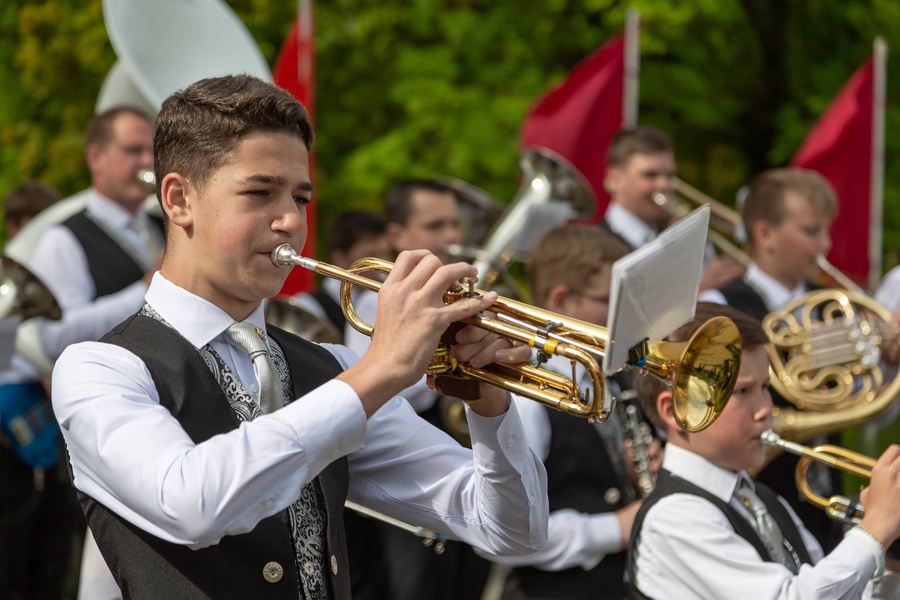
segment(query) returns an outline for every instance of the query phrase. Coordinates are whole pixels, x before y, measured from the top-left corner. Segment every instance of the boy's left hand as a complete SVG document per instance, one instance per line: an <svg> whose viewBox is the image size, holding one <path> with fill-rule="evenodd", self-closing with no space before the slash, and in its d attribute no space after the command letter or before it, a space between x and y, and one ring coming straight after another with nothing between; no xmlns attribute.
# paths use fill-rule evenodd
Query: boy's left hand
<svg viewBox="0 0 900 600"><path fill-rule="evenodd" d="M479 327L469 325L458 331L455 337L457 343L451 347L451 355L458 360L479 368L495 362L507 364L516 364L528 361L531 357L531 348L523 344L514 345L513 341ZM483 416L497 416L505 413L508 408L505 391L491 385L484 385L481 399L468 405L475 412Z"/></svg>

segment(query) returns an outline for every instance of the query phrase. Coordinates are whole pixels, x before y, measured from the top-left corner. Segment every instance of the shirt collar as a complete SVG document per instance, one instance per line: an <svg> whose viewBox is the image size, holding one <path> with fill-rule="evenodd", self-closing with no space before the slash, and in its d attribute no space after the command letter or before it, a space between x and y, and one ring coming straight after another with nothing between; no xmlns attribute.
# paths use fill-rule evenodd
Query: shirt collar
<svg viewBox="0 0 900 600"><path fill-rule="evenodd" d="M115 201L105 196L92 187L87 200L86 207L92 218L96 219L111 227L114 231L119 231L131 225L135 215L131 213Z"/></svg>
<svg viewBox="0 0 900 600"><path fill-rule="evenodd" d="M770 312L778 310L797 297L808 291L805 282L800 282L792 291L774 278L761 270L755 262L748 267L744 278L747 283L763 296L763 300Z"/></svg>
<svg viewBox="0 0 900 600"><path fill-rule="evenodd" d="M220 308L210 302L167 280L160 272L155 272L145 297L147 302L165 321L176 329L193 345L198 349L203 347L225 331L234 322L233 318ZM263 303L261 303L246 320L262 330L266 330Z"/></svg>
<svg viewBox="0 0 900 600"><path fill-rule="evenodd" d="M670 443L666 445L663 466L666 470L700 487L727 503L732 496L739 482L743 478L750 479L745 471L737 472L718 466L692 451Z"/></svg>
<svg viewBox="0 0 900 600"><path fill-rule="evenodd" d="M611 230L623 238L631 245L636 248L643 246L656 231L634 214L615 202L611 202L608 207L604 217Z"/></svg>

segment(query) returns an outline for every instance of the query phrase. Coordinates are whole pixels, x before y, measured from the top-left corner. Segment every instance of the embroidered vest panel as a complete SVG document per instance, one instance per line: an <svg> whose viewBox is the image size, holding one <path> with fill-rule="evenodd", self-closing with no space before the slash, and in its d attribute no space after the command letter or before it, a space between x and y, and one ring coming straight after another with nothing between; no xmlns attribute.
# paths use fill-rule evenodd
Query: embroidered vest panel
<svg viewBox="0 0 900 600"><path fill-rule="evenodd" d="M288 527L278 515L262 520L250 533L225 537L218 544L199 550L163 541L129 524L92 498L79 493L83 509L103 555L126 598L286 598L296 599L299 587L294 563L295 551ZM224 393L198 352L174 330L152 318L134 315L101 340L128 349L144 361L154 380L162 403L179 421L193 441L198 443L235 428L237 423ZM335 599L350 599L346 545L341 516L349 482L346 457L331 464L319 477L326 500L328 514L327 551L337 562L337 575L329 568L331 590ZM281 347L290 366L294 386L292 397L301 396L331 379L342 369L330 352L274 327L268 327L269 333ZM263 579L263 568L271 560L284 566L284 575L276 584Z"/></svg>

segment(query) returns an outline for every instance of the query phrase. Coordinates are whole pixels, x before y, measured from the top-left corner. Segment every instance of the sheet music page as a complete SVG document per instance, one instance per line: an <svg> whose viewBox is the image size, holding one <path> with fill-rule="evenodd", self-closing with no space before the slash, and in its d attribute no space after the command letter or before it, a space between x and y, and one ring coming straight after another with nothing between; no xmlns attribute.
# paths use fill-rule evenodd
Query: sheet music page
<svg viewBox="0 0 900 600"><path fill-rule="evenodd" d="M647 338L651 342L659 341L692 318L694 314L703 264L710 212L709 207L705 204L665 230L658 238L619 260L613 265L608 326L609 342L603 359L603 371L608 376L623 368L628 361L629 350Z"/></svg>

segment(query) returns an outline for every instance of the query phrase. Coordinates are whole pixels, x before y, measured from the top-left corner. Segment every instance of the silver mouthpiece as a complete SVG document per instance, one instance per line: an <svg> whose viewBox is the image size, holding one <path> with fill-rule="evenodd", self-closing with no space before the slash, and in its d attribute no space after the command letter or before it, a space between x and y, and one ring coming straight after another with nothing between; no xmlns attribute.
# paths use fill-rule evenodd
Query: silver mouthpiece
<svg viewBox="0 0 900 600"><path fill-rule="evenodd" d="M773 447L779 446L782 440L778 434L771 430L766 430L761 434L760 438L762 442L766 445Z"/></svg>
<svg viewBox="0 0 900 600"><path fill-rule="evenodd" d="M297 265L310 270L315 270L318 261L301 256L293 249L289 243L283 243L272 249L271 258L275 265L281 267Z"/></svg>

